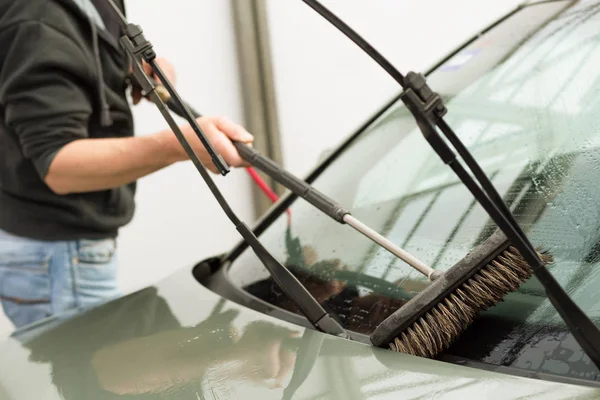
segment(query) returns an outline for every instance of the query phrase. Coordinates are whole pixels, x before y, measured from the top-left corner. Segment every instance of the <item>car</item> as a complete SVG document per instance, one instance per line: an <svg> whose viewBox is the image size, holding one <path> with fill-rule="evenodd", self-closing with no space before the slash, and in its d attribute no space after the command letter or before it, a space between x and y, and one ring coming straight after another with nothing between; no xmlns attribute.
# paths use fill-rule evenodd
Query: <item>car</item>
<svg viewBox="0 0 600 400"><path fill-rule="evenodd" d="M57 315L21 328L0 344L0 397L8 399L374 399L402 398L569 399L600 399L600 371L582 350L534 277L482 314L445 352L431 360L369 345L368 338L380 322L429 284L426 279L382 248L288 192L252 228L266 248L293 272L311 293L352 336L346 339L317 331L277 285L244 240L225 254L215 255L181 269L156 284L101 305ZM600 166L600 0L544 0L525 2L451 52L425 72L430 86L442 96L449 110L446 118L493 182L533 243L554 255L549 270L596 325L600 320ZM438 270L449 269L494 232L497 227L464 186L427 144L398 94L331 153L306 177L306 181L350 210L354 216Z"/></svg>

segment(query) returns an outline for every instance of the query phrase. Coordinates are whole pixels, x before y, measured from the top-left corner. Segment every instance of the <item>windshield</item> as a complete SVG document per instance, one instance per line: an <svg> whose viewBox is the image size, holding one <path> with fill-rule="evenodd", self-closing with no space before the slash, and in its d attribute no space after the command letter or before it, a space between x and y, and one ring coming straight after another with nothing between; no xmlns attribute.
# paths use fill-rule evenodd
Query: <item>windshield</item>
<svg viewBox="0 0 600 400"><path fill-rule="evenodd" d="M555 259L550 271L591 318L600 317L600 297L597 265L600 260L600 83L600 19L598 2L583 1L556 15L565 8L565 2L546 3L526 8L479 38L434 71L429 78L430 86L445 97L449 111L446 120L468 147L506 201L534 245L550 251ZM314 182L314 186L346 207L357 218L436 269L447 270L493 233L497 226L427 144L407 110L399 101L369 126ZM426 278L346 225L338 224L301 199L290 208L291 220L284 213L261 236L261 241L282 262L291 267L320 302L339 317L345 328L369 335L381 321L427 285ZM485 313L449 352L488 362L569 375L576 369L582 378L595 378L597 374L572 338L535 277ZM251 251L245 251L231 266L230 277L236 285L280 307L298 312L278 289ZM365 275L358 281L339 271L358 272ZM379 283L369 277L382 279L389 284Z"/></svg>

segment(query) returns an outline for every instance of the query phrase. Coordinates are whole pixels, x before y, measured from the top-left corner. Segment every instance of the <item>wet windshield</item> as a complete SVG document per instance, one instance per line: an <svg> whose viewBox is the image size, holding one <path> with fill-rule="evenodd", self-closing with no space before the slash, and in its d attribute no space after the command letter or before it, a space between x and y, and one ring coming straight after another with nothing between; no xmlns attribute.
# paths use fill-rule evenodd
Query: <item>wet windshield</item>
<svg viewBox="0 0 600 400"><path fill-rule="evenodd" d="M430 85L446 98L449 111L446 119L487 173L534 244L550 251L556 260L550 270L590 317L600 318L600 293L597 289L600 254L600 86L600 7L597 2L585 1L571 7L543 25L565 7L566 2L548 3L526 8L474 42L439 67L429 78ZM489 236L497 226L426 143L409 113L399 101L372 123L314 183L315 187L349 208L353 215L436 269L448 269ZM304 201L296 201L291 208L291 220L284 213L260 238L270 251L292 269L322 303L340 317L345 327L368 335L379 322L428 284L425 277L348 227L334 222ZM486 312L476 326L464 335L477 344L463 349L459 342L453 351L488 362L537 369L547 357L553 357L554 363L546 366L548 372L568 374L571 367L560 365L561 356L570 362L586 362L576 343L567 336L565 326L536 280L532 278L502 303ZM232 264L230 279L255 295L291 311L298 312L268 278L268 274L250 251L246 251ZM494 334L477 335L478 326L487 323ZM597 376L588 364L581 377ZM347 271L364 274L360 281Z"/></svg>

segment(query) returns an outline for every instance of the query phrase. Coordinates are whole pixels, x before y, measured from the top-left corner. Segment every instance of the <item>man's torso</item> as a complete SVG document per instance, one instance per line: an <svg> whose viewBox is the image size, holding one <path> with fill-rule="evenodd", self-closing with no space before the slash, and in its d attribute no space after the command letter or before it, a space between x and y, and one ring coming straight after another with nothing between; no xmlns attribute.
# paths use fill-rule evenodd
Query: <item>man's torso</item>
<svg viewBox="0 0 600 400"><path fill-rule="evenodd" d="M58 143L62 139L57 124L64 124L65 130L76 130L71 117L90 109L85 125L87 135L92 138L128 137L133 135L133 120L127 96L128 60L118 43L119 22L112 17L108 2L101 0L77 0L83 6L97 5L95 11L102 20L97 29L98 55L94 50L94 31L87 16L73 0L0 0L0 228L17 235L46 240L61 240L114 237L120 228L133 218L135 184L104 191L60 196L52 192L40 177L39 164L34 163L28 153L30 147L38 149L42 140L46 147L51 146L53 138L44 136L44 129L24 140L17 129L7 124L17 112L31 116L29 121L23 124L30 130L46 125ZM100 126L100 93L101 89L110 108L112 126ZM69 93L71 85L86 95L78 99L60 94ZM20 68L29 68L30 82L16 72ZM98 60L102 68L102 81L98 80ZM15 90L15 76L19 78L19 90ZM18 93L22 93L26 101L21 101Z"/></svg>

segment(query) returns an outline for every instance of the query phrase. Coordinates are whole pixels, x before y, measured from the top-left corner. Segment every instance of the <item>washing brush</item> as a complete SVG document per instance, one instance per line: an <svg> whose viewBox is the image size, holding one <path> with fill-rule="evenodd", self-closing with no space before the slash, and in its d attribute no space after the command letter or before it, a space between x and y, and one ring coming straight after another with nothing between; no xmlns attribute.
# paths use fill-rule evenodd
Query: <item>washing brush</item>
<svg viewBox="0 0 600 400"><path fill-rule="evenodd" d="M445 164L449 166L498 226L500 230L468 255L460 262L445 272L438 281L433 283L381 323L370 336L372 343L377 346L386 346L398 351L432 357L450 346L455 340L472 322L478 313L501 301L508 292L514 291L531 276L535 276L544 288L548 298L566 324L574 338L596 366L600 369L600 331L559 284L546 267L552 258L549 252L540 253L535 249L490 181L466 147L443 118L447 112L441 96L430 88L424 75L413 72L403 75L376 49L332 12L315 0L301 0L335 27L369 56L403 88L400 98L412 115L424 138ZM462 158L473 175L469 174L448 144L441 136L438 128ZM424 21L423 32L429 30Z"/></svg>
<svg viewBox="0 0 600 400"><path fill-rule="evenodd" d="M446 350L472 323L479 313L500 302L508 292L517 290L523 282L531 277L532 270L520 254L500 230L445 272L437 271L429 280L434 282L380 323L369 337L373 345L412 355L431 358ZM342 207L318 192L305 182L282 169L273 161L265 157L245 144L233 142L243 158L292 191L305 199L337 221L349 214ZM404 250L398 251L395 245L368 228L361 224L362 231L376 235L374 241L378 243L383 242L393 254L405 256ZM160 85L156 84L157 91L165 103L176 113L181 113L166 91ZM552 256L546 252L537 252L547 265L551 262ZM195 115L199 115L192 107L188 106ZM273 196L269 196L273 202L278 199ZM307 193L319 193L308 197ZM290 227L288 219L288 237Z"/></svg>
<svg viewBox="0 0 600 400"><path fill-rule="evenodd" d="M473 322L480 312L484 311L502 301L507 294L517 290L521 284L532 276L532 269L519 252L510 242L501 230L497 230L494 234L445 272L441 278L432 283L377 326L370 336L370 340L375 346L382 347L386 346L395 351L418 356L431 358L448 349L451 345ZM545 251L536 252L546 266L552 262L552 255Z"/></svg>

